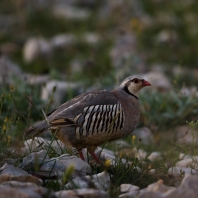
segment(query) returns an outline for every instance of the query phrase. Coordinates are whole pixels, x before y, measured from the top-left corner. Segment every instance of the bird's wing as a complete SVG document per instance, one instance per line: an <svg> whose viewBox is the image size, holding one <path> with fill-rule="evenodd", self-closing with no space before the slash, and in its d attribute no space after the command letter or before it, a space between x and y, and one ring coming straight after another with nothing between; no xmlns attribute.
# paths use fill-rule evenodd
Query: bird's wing
<svg viewBox="0 0 198 198"><path fill-rule="evenodd" d="M51 126L77 126L75 127L82 125L88 116L87 114L92 115L92 116L97 112L107 112L111 111L111 108L115 108L116 107L112 105L115 105L119 103L118 99L114 96L111 92L103 90L99 90L101 91L95 91L83 94L63 104L51 112L51 113L47 114L48 118L48 120Z"/></svg>

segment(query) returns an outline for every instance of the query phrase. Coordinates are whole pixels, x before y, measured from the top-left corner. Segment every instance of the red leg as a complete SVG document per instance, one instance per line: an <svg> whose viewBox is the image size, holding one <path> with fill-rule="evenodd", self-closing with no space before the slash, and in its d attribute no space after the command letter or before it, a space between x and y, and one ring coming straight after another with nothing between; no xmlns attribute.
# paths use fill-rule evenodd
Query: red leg
<svg viewBox="0 0 198 198"><path fill-rule="evenodd" d="M102 165L102 163L99 159L94 152L90 151L89 150L90 155L94 158L97 163Z"/></svg>
<svg viewBox="0 0 198 198"><path fill-rule="evenodd" d="M82 151L82 149L80 149L78 150L80 158L84 161L85 161Z"/></svg>

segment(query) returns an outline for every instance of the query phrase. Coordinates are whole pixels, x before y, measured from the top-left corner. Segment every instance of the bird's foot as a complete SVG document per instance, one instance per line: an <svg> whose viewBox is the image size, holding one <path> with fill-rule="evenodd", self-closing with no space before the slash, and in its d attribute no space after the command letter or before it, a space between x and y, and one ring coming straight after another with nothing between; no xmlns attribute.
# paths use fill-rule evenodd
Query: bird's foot
<svg viewBox="0 0 198 198"><path fill-rule="evenodd" d="M98 164L103 165L103 162L98 158L94 152L89 152L90 154Z"/></svg>

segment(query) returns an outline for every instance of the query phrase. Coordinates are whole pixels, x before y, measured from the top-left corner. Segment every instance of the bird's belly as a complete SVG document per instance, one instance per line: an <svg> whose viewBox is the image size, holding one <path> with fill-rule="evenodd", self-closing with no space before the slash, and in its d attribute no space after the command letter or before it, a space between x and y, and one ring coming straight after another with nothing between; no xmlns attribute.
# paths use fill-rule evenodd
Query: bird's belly
<svg viewBox="0 0 198 198"><path fill-rule="evenodd" d="M126 135L127 134L131 133L130 132L126 133L122 133L120 130L119 132L109 133L105 133L95 134L84 137L82 137L81 141L86 143L85 144L98 146L99 145L103 144L110 141L119 139Z"/></svg>

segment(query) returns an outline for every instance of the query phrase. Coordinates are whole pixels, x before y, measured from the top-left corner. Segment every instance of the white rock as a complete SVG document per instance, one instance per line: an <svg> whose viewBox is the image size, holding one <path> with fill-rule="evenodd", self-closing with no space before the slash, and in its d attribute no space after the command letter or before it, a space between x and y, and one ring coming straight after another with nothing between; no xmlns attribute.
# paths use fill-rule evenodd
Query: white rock
<svg viewBox="0 0 198 198"><path fill-rule="evenodd" d="M25 74L24 77L25 80L28 84L33 85L38 85L46 83L49 79L49 76L47 75L37 75L29 74Z"/></svg>
<svg viewBox="0 0 198 198"><path fill-rule="evenodd" d="M120 187L120 192L123 193L131 191L139 191L140 188L137 186L130 184L121 184Z"/></svg>
<svg viewBox="0 0 198 198"><path fill-rule="evenodd" d="M179 155L179 159L188 159L193 157L190 155L185 155L184 153L180 153Z"/></svg>
<svg viewBox="0 0 198 198"><path fill-rule="evenodd" d="M64 173L66 169L65 165L61 163L57 160L55 159L57 158L52 158L49 160L45 160L41 166L40 167L38 171L38 173L36 169L35 172L36 174L41 177L45 177L50 178L57 177L61 179L63 178Z"/></svg>
<svg viewBox="0 0 198 198"><path fill-rule="evenodd" d="M42 98L45 102L46 101L49 99L53 92L54 88L56 88L56 90L54 94L54 100L56 101L57 105L61 104L63 101L64 95L69 92L73 90L79 90L79 87L80 85L76 83L65 82L53 80L46 83L46 86L42 87L41 99Z"/></svg>
<svg viewBox="0 0 198 198"><path fill-rule="evenodd" d="M178 37L177 39L177 35L175 31L163 30L160 32L159 33L156 38L157 42L164 43L174 42L177 41Z"/></svg>
<svg viewBox="0 0 198 198"><path fill-rule="evenodd" d="M83 41L89 44L96 44L100 42L101 42L101 38L99 37L100 36L94 33L88 32L90 33L85 33L82 37L82 41Z"/></svg>
<svg viewBox="0 0 198 198"><path fill-rule="evenodd" d="M193 156L190 158L184 159L176 163L176 166L179 167L190 167L193 168L191 167L196 168L198 167L198 162L197 164L198 160L198 156Z"/></svg>
<svg viewBox="0 0 198 198"><path fill-rule="evenodd" d="M150 129L146 127L140 127L142 128L137 128L133 131L133 135L137 136L136 137L136 139L141 138L141 143L144 144L150 144L154 143L154 137Z"/></svg>
<svg viewBox="0 0 198 198"><path fill-rule="evenodd" d="M16 76L20 79L22 79L23 75L23 73L18 65L14 63L6 57L5 56L1 56L0 59L0 83L5 83L12 84L13 82L12 77Z"/></svg>
<svg viewBox="0 0 198 198"><path fill-rule="evenodd" d="M52 48L49 42L42 38L29 38L24 45L23 52L24 59L27 63L31 63L32 62L41 56L49 56L52 52Z"/></svg>
<svg viewBox="0 0 198 198"><path fill-rule="evenodd" d="M6 182L0 185L0 197L2 198L6 198L10 197L15 198L36 198L47 197L52 198L50 197L55 197L55 194L53 190L48 191L50 190L49 189L38 186L32 183L27 182L9 181L10 182Z"/></svg>
<svg viewBox="0 0 198 198"><path fill-rule="evenodd" d="M133 151L134 149L135 157L136 157L140 160L144 160L148 154L148 153L141 149L134 148Z"/></svg>
<svg viewBox="0 0 198 198"><path fill-rule="evenodd" d="M197 173L197 171L195 169L182 167L171 167L170 169L169 167L168 173L170 174L177 175L175 176L183 174L188 175L198 174Z"/></svg>
<svg viewBox="0 0 198 198"><path fill-rule="evenodd" d="M42 164L46 161L48 161L50 159L48 155L46 150L42 150L38 152L33 152L31 153L27 156L23 158L21 165L23 168L27 168L34 169L34 167Z"/></svg>
<svg viewBox="0 0 198 198"><path fill-rule="evenodd" d="M99 147L95 150L95 154L102 159L105 160L115 159L115 155L113 151L106 149L103 148L103 149L100 147Z"/></svg>
<svg viewBox="0 0 198 198"><path fill-rule="evenodd" d="M157 182L149 185L146 190L148 191L157 192L165 193L169 191L173 191L175 188L174 187L170 187L165 185L164 184L163 180L158 180Z"/></svg>
<svg viewBox="0 0 198 198"><path fill-rule="evenodd" d="M140 188L137 186L136 186L129 184L121 184L120 187L120 192L124 194L122 194L118 196L123 198L126 197L133 197L137 195L139 191Z"/></svg>
<svg viewBox="0 0 198 198"><path fill-rule="evenodd" d="M198 190L198 177L196 176L185 176L183 180L182 181L181 185L177 188L170 187L163 185L163 181L162 183L160 179L157 183L156 183L149 185L148 188L139 191L141 192L138 194L138 198L145 198L149 197L158 198L197 198ZM162 184L160 184L161 182Z"/></svg>
<svg viewBox="0 0 198 198"><path fill-rule="evenodd" d="M153 71L148 73L142 75L140 75L152 84L152 86L148 89L155 89L159 91L167 91L171 89L171 84L167 77L161 72L157 72Z"/></svg>
<svg viewBox="0 0 198 198"><path fill-rule="evenodd" d="M96 198L106 198L108 197L107 192L102 191L89 188L84 188L82 189L68 190L64 190L57 192L56 193L56 197L61 198L67 198L65 197L73 198L82 197L87 198L85 197Z"/></svg>
<svg viewBox="0 0 198 198"><path fill-rule="evenodd" d="M172 191L167 192L164 197L167 198L177 198L175 197L180 198L178 197L187 198L197 198L198 192L198 179L197 175L195 176L185 176L183 180L182 181L181 185L179 187Z"/></svg>
<svg viewBox="0 0 198 198"><path fill-rule="evenodd" d="M0 175L13 175L17 176L26 175L26 176L29 175L27 172L17 167L12 166L14 165L4 164L0 169Z"/></svg>
<svg viewBox="0 0 198 198"><path fill-rule="evenodd" d="M191 129L189 125L185 125L178 127L175 129L177 138L177 142L180 143L193 143L191 142L197 143L198 141L198 131L196 130Z"/></svg>
<svg viewBox="0 0 198 198"><path fill-rule="evenodd" d="M156 172L156 170L154 169L152 169L148 172L151 174L157 173Z"/></svg>
<svg viewBox="0 0 198 198"><path fill-rule="evenodd" d="M70 34L61 34L54 36L51 40L51 44L54 49L58 49L61 48L59 49L70 47L75 44L76 44L76 37L75 39L74 35Z"/></svg>
<svg viewBox="0 0 198 198"><path fill-rule="evenodd" d="M161 153L159 152L152 152L148 157L149 160L153 161L161 158Z"/></svg>
<svg viewBox="0 0 198 198"><path fill-rule="evenodd" d="M113 142L116 143L119 147L120 148L127 148L131 147L131 145L125 141L121 139L117 140Z"/></svg>
<svg viewBox="0 0 198 198"><path fill-rule="evenodd" d="M77 186L77 187L82 188L88 188L90 187L90 183L94 184L95 185L97 189L104 190L108 189L110 186L110 178L109 174L105 171L104 172L94 175L90 176L80 177L74 179L70 182L65 185L67 189L68 188L73 188Z"/></svg>
<svg viewBox="0 0 198 198"><path fill-rule="evenodd" d="M27 153L28 152L37 151L42 150L46 148L47 145L47 148L50 144L50 141L48 141L40 137L36 137L33 139L29 139L24 142L25 148Z"/></svg>
<svg viewBox="0 0 198 198"><path fill-rule="evenodd" d="M57 154L62 155L60 154L65 153L69 151L67 150L72 148L67 147L59 140L54 140L54 141L50 143L50 145Z"/></svg>
<svg viewBox="0 0 198 198"><path fill-rule="evenodd" d="M150 197L161 198L165 197L167 198L171 198L167 196L166 195L174 191L176 189L173 187L171 187L164 185L163 180L159 180L155 183L151 184L146 188L139 191L141 192L138 194L138 198L145 198Z"/></svg>
<svg viewBox="0 0 198 198"><path fill-rule="evenodd" d="M101 190L105 189L109 189L110 185L110 178L109 173L108 173L105 171L102 172L98 174L94 175L91 176L92 180L94 183L94 185L98 188L96 189L101 189Z"/></svg>
<svg viewBox="0 0 198 198"><path fill-rule="evenodd" d="M63 165L67 167L66 168L72 165L73 165L75 171L76 170L78 171L87 174L85 173L90 173L88 174L92 173L92 170L90 166L87 162L83 161L82 159L75 156L69 156L66 154L62 155L60 157L56 158L60 163L65 164Z"/></svg>
<svg viewBox="0 0 198 198"><path fill-rule="evenodd" d="M65 154L65 151L69 148L66 148L64 144L59 140L49 141L45 139L44 139L41 137L34 137L34 139L29 139L24 142L25 147L24 147L20 150L24 153L27 153L36 151L52 149L58 154L60 155L64 152Z"/></svg>
<svg viewBox="0 0 198 198"><path fill-rule="evenodd" d="M185 96L193 96L191 97L196 96L197 98L198 94L198 90L197 87L193 86L194 87L182 87L182 89L180 91L181 94Z"/></svg>
<svg viewBox="0 0 198 198"><path fill-rule="evenodd" d="M53 7L53 14L55 17L59 17L69 19L79 20L83 20L87 19L90 15L90 11L86 9L82 9L82 8L80 9L76 7L65 5L57 5Z"/></svg>
<svg viewBox="0 0 198 198"><path fill-rule="evenodd" d="M27 182L23 182L13 181L9 181L4 183L0 186L7 187L22 188L29 188L29 187L33 188L37 188L37 185L33 183Z"/></svg>

